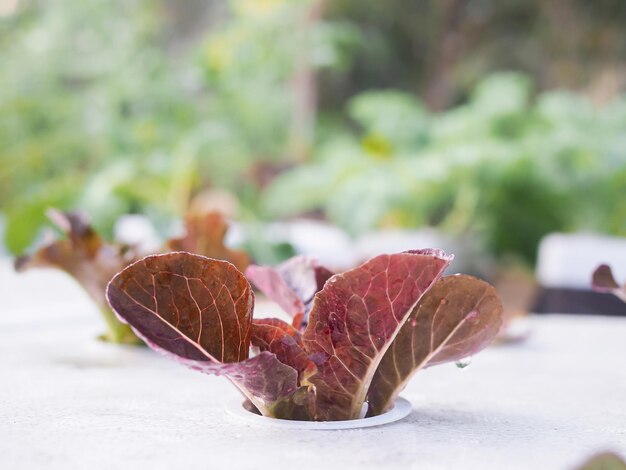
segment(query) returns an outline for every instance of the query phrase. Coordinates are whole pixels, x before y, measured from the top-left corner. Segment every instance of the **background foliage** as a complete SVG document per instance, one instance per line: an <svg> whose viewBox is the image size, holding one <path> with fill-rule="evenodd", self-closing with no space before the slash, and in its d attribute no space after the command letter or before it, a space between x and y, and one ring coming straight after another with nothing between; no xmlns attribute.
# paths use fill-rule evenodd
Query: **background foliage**
<svg viewBox="0 0 626 470"><path fill-rule="evenodd" d="M5 244L16 254L28 249L39 235L47 206L85 209L105 236L110 236L114 221L123 213L145 213L161 228L183 213L192 194L208 186L235 192L241 203L240 216L246 220L271 220L305 214L326 218L354 234L378 227L438 227L456 236L470 236L496 256L514 255L532 264L538 239L550 231L589 230L626 236L626 109L624 57L626 53L626 4L617 0L594 2L495 0L400 1L236 0L176 2L172 0L0 0L0 210L5 220Z"/></svg>

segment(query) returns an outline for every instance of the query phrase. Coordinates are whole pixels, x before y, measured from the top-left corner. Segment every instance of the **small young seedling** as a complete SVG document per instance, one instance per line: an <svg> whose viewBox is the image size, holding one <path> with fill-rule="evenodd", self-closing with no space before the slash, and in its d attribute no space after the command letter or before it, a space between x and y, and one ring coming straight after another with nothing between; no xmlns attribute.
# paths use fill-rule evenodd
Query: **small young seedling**
<svg viewBox="0 0 626 470"><path fill-rule="evenodd" d="M502 323L502 306L494 288L483 281L467 275L441 276L453 258L438 250L418 250L378 256L351 270L334 275L309 258L295 258L275 268L250 267L247 272L253 282L294 318L292 324L276 319L253 319L254 294L246 277L230 263L184 252L150 256L136 262L116 275L107 287L107 298L114 311L151 347L172 357L196 370L228 377L262 415L276 418L322 421L347 420L380 414L388 410L414 373L423 368L447 362L457 362L485 348L499 331Z"/></svg>

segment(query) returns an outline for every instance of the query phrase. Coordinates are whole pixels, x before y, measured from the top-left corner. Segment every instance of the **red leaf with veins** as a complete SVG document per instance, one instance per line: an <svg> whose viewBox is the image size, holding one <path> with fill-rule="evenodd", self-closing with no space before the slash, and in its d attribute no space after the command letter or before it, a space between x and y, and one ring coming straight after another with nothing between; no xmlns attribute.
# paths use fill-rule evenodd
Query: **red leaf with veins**
<svg viewBox="0 0 626 470"><path fill-rule="evenodd" d="M368 394L369 412L373 416L382 413L392 406L396 398L413 375L422 368L453 361L457 361L474 354L486 347L494 338L502 327L503 308L495 288L482 280L466 275L455 275L442 278L424 295L410 315L381 361L372 381Z"/></svg>
<svg viewBox="0 0 626 470"><path fill-rule="evenodd" d="M310 360L301 345L301 334L292 326L282 320L271 318L253 321L252 328L251 343L262 351L268 351L274 353L281 362L294 368L299 372L300 376L310 375L316 368L315 364Z"/></svg>
<svg viewBox="0 0 626 470"><path fill-rule="evenodd" d="M252 289L243 275L230 263L184 252L161 255L149 256L129 266L113 278L107 289L107 298L111 306L122 320L128 323L154 349L173 355L180 361L193 368L207 373L222 374L230 378L255 405L263 413L271 404L288 396L297 388L297 370L279 362L273 354L267 353L248 359L252 319L253 297Z"/></svg>
<svg viewBox="0 0 626 470"><path fill-rule="evenodd" d="M316 398L312 415L313 420L329 420L356 419L360 415L370 383L380 361L406 319L421 297L442 274L452 259L440 250L424 250L376 257L356 268L334 276L328 280L321 291L315 296L308 326L303 337L304 349L318 366L317 372L307 380L314 389Z"/></svg>
<svg viewBox="0 0 626 470"><path fill-rule="evenodd" d="M274 301L287 313L294 318L295 325L298 329L302 321L306 322L311 306L314 295L322 288L327 280L334 274L320 265L314 258L305 256L296 256L275 267L251 265L246 271L246 275L258 289L262 291L267 297Z"/></svg>

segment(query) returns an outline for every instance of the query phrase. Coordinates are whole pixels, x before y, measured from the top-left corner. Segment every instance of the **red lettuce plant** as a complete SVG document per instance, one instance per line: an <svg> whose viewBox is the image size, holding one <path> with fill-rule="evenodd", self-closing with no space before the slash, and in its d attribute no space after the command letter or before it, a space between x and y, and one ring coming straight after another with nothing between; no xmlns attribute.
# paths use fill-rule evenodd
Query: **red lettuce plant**
<svg viewBox="0 0 626 470"><path fill-rule="evenodd" d="M441 277L452 258L439 250L419 250L376 257L351 270L333 275L309 258L295 258L275 268L249 267L248 274L254 283L294 318L293 325L278 319L253 319L254 294L247 278L230 263L184 252L149 256L129 266L112 279L107 289L107 299L118 316L152 347L199 371L227 376L262 415L278 418L323 421L355 419L367 414L376 415L388 410L413 374L422 368L470 356L485 347L496 335L502 323L502 306L493 287L474 277L462 275Z"/></svg>

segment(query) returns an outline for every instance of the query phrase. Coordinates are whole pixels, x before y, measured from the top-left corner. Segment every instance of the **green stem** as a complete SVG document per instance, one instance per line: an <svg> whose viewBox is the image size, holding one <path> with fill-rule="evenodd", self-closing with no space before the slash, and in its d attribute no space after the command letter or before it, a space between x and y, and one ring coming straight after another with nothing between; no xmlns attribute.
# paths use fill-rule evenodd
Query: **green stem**
<svg viewBox="0 0 626 470"><path fill-rule="evenodd" d="M135 335L129 325L125 324L118 320L113 311L108 307L103 306L101 309L102 314L108 326L108 332L100 337L102 340L118 344L141 345L144 343Z"/></svg>

